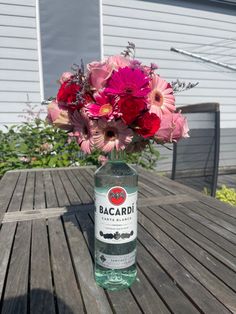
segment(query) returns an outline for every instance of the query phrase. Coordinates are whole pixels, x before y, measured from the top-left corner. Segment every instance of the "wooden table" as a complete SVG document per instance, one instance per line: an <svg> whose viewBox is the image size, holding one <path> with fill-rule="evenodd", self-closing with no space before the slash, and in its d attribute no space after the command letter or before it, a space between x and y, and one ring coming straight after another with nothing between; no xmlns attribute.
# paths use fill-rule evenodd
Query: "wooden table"
<svg viewBox="0 0 236 314"><path fill-rule="evenodd" d="M81 168L51 169L7 172L0 183L0 217L2 221L0 232L0 288L1 304L0 313L15 314L34 313L80 313L136 313L177 313L182 314L201 313L218 314L236 312L236 208L225 205L214 199L201 194L155 173L139 169L139 210L138 251L138 279L130 289L117 292L107 292L97 286L93 280L93 167L82 167Z"/></svg>

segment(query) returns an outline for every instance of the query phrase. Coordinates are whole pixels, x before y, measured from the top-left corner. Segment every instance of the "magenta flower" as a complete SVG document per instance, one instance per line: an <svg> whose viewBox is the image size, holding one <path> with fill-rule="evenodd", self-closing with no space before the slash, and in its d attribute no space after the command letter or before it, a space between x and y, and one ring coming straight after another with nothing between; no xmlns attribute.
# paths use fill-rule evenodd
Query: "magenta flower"
<svg viewBox="0 0 236 314"><path fill-rule="evenodd" d="M113 72L113 73L107 84L107 88L105 88L105 93L111 95L116 95L124 97L126 96L131 97L129 96L138 97L146 97L149 92L150 92L149 83L149 79L143 72L143 71L138 68L123 67L125 68L120 68L117 72Z"/></svg>
<svg viewBox="0 0 236 314"><path fill-rule="evenodd" d="M98 119L98 127L94 133L93 142L95 147L102 150L102 151L106 153L112 151L113 149L120 150L124 150L132 140L133 136L133 131L126 126L123 122L122 120L118 120L109 122L108 121L104 119L100 119L99 121Z"/></svg>
<svg viewBox="0 0 236 314"><path fill-rule="evenodd" d="M107 119L109 121L115 118L121 117L121 113L119 113L118 106L113 97L106 96L104 93L97 93L94 95L95 103L88 103L85 107L85 109L89 117L96 119L103 117Z"/></svg>

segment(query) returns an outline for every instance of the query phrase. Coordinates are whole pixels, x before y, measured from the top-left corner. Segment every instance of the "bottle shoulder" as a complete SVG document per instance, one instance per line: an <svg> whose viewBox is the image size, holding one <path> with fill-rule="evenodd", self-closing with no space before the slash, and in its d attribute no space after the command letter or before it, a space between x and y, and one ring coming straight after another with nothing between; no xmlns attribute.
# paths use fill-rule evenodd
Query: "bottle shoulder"
<svg viewBox="0 0 236 314"><path fill-rule="evenodd" d="M125 162L121 161L109 161L107 162L95 171L95 177L98 176L137 176L137 171L131 166Z"/></svg>

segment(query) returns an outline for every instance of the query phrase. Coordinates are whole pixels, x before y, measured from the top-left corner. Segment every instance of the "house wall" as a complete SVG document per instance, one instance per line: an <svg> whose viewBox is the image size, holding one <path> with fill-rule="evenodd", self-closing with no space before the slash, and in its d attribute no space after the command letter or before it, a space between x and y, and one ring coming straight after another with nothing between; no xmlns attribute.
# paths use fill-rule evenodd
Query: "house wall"
<svg viewBox="0 0 236 314"><path fill-rule="evenodd" d="M44 89L44 98L55 96L58 88L56 82L62 73L66 71L70 71L73 63L80 65L82 58L85 65L94 60L100 60L101 56L100 20L100 8L98 0L71 0L67 1L63 0L50 1L46 0L40 0L39 4L40 12L40 28L41 38L42 60L43 81Z"/></svg>
<svg viewBox="0 0 236 314"><path fill-rule="evenodd" d="M36 29L36 7L35 0L1 0L0 3L0 129L3 129L4 124L11 125L23 120L20 116L25 108L27 103L31 103L35 105L39 105L41 100L40 95L39 69L38 60L37 30Z"/></svg>
<svg viewBox="0 0 236 314"><path fill-rule="evenodd" d="M103 0L102 11L103 36L104 56L116 54L123 50L129 40L136 44L136 57L145 63L156 62L159 67L158 73L168 81L179 79L188 82L199 82L198 86L191 90L176 95L177 106L205 102L219 102L221 113L221 140L220 163L221 168L230 166L236 168L236 71L230 70L170 51L171 47L182 49L213 59L228 63L235 66L236 46L236 8L233 10L226 7L215 7L214 4L208 5L196 2L169 0L164 1L158 0L154 1L124 0L117 2L110 0ZM172 154L169 150L160 147L162 159L159 164L159 169L166 171L171 170ZM195 121L194 128L204 128L204 122L200 119Z"/></svg>
<svg viewBox="0 0 236 314"><path fill-rule="evenodd" d="M27 108L27 104L31 104L36 112L40 110L46 111L46 106L41 106L41 101L50 97L55 96L58 88L57 81L61 74L66 71L70 71L73 63L80 64L82 58L85 64L93 60L101 58L100 5L99 0L72 0L68 1L60 0L53 1L43 0L0 0L0 129L5 129L4 125L10 125L19 123L26 120L22 116Z"/></svg>

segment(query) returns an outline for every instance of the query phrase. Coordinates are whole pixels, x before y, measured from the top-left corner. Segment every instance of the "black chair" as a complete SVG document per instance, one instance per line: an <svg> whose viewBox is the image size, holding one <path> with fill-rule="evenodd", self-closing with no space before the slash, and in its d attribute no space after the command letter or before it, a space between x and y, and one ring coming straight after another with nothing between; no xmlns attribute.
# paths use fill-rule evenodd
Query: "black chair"
<svg viewBox="0 0 236 314"><path fill-rule="evenodd" d="M191 105L177 108L187 117L190 130L190 137L182 140L174 144L173 148L172 179L196 189L202 191L206 188L212 197L216 196L215 195L217 184L219 160L220 136L220 107L218 103L202 103Z"/></svg>

